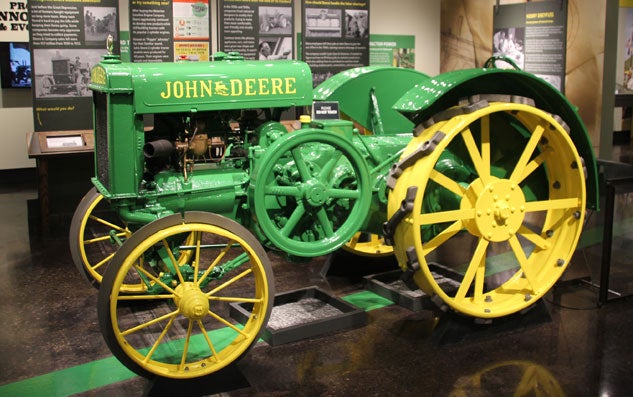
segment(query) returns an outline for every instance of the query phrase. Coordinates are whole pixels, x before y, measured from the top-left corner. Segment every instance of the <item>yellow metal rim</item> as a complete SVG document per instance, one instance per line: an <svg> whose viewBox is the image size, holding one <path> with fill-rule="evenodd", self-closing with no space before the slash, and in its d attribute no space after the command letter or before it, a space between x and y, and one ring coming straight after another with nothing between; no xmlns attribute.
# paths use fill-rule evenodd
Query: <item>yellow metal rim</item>
<svg viewBox="0 0 633 397"><path fill-rule="evenodd" d="M202 223L184 223L179 225L168 227L152 235L136 246L124 260L116 276L110 299L110 311L111 325L118 343L127 356L144 369L159 376L178 379L196 378L216 372L236 360L255 342L265 321L269 296L268 283L264 266L252 247L241 238L229 231L214 225ZM128 343L127 336L130 330L125 331L120 328L117 310L119 303L137 298L141 300L153 297L142 294L137 297L122 292L125 277L132 269L147 250L172 236L182 233L188 233L192 236L202 233L208 233L226 238L240 246L248 256L251 267L239 276L223 282L227 285L238 280L245 274L252 274L254 278L256 295L250 315L246 323L241 327L234 337L224 348L217 350L210 348L208 352L194 361L175 364L154 359L149 352L141 352ZM174 288L159 298L179 302L187 299L200 299L201 291L195 291L193 298L182 292L192 288ZM210 311L203 315L184 317L189 326L186 337L187 343L192 332L199 325L198 321L211 313ZM179 305L173 313L173 317L183 317L181 312L185 310ZM210 347L211 342L206 331L202 333ZM198 253L186 260L198 261ZM186 358L187 353L185 347L182 352L176 352ZM147 320L147 324L158 319ZM239 327L232 325L236 332ZM206 293L210 300L214 297Z"/></svg>
<svg viewBox="0 0 633 397"><path fill-rule="evenodd" d="M421 269L414 274L415 281L425 292L439 295L445 303L456 311L477 317L488 318L500 317L517 312L531 305L548 291L564 272L578 242L585 213L585 183L581 160L565 129L554 117L532 106L512 103L491 103L486 108L437 123L412 140L402 157L412 152L439 131L446 135L433 151L402 172L389 199L388 216L396 212L410 185L418 188L412 213L401 222L395 233L395 252L401 267L406 268L408 259L406 253L407 247L414 247ZM512 118L530 132L527 142L510 175L503 178L494 177L492 170L491 136L505 132L492 129L490 119L498 115ZM456 292L439 285L429 263L440 247L463 233L469 233L477 243L472 247L461 247L472 250ZM478 176L467 188L436 170L440 154L456 141L465 147ZM504 244L518 266L514 273L494 289L485 285L492 248ZM423 212L423 202L426 187L432 182L462 198L460 208L436 212ZM545 200L527 200L518 186L541 166L549 184L549 197ZM422 227L437 224L449 225L428 241L423 241ZM539 230L535 230L526 219L537 216L541 217ZM531 252L526 251L525 245L531 245ZM475 123L477 123L477 140L475 136Z"/></svg>

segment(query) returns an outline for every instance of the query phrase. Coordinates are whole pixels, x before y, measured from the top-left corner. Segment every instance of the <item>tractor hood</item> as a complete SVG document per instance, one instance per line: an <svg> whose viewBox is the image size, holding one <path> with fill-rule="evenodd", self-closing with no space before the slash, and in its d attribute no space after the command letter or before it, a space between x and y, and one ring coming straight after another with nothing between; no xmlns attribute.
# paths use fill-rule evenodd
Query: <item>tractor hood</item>
<svg viewBox="0 0 633 397"><path fill-rule="evenodd" d="M172 63L124 63L106 59L92 69L90 86L92 90L113 94L134 94L134 104L136 113L182 112L184 107L193 112L200 111L301 106L310 105L312 101L311 72L307 64L297 61L246 61L239 59L230 59L206 62L193 62L183 61Z"/></svg>

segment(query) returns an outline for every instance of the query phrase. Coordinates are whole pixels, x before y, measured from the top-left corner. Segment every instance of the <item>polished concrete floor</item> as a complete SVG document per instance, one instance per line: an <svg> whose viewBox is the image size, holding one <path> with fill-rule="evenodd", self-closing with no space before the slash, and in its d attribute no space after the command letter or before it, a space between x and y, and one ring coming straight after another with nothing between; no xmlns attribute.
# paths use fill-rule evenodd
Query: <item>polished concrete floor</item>
<svg viewBox="0 0 633 397"><path fill-rule="evenodd" d="M29 202L37 198L34 173L27 170L11 177L5 170L0 181L0 319L0 396L57 396L74 394L84 396L195 395L256 396L354 396L358 395L481 396L543 395L552 396L626 396L633 391L633 350L630 345L633 325L633 299L613 299L599 308L597 289L588 284L598 283L601 252L600 231L602 212L591 213L582 241L562 282L529 312L488 324L475 323L470 319L434 310L415 311L393 304L367 311L367 325L272 347L264 342L258 343L240 363L213 381L202 384L156 384L127 372L111 355L100 334L96 314L97 292L82 279L72 264L67 241L67 223L56 223L46 239L29 233ZM309 286L319 286L337 296L346 296L364 289L361 273L388 270L375 263L354 272L342 272L338 258L319 258L307 263L291 263L271 254L278 292ZM631 208L632 194L620 194L617 198L617 234L613 244L612 289L620 294L633 293L632 229L625 226L633 215ZM332 265L330 273L323 275L322 269L329 260Z"/></svg>

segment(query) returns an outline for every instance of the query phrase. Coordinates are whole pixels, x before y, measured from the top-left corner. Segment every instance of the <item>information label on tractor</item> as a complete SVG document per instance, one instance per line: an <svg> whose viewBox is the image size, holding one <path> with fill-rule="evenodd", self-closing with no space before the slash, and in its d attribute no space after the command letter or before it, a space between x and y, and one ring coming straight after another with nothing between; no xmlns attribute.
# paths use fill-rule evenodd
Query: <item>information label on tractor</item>
<svg viewBox="0 0 633 397"><path fill-rule="evenodd" d="M317 101L313 103L312 110L312 120L332 120L340 118L339 111L339 103L336 101Z"/></svg>

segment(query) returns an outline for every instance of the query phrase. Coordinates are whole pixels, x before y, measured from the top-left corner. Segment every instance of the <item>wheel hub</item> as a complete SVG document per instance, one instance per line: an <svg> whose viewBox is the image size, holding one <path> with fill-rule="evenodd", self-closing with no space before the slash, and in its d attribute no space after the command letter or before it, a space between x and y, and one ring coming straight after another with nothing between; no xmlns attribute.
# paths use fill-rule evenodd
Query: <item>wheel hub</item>
<svg viewBox="0 0 633 397"><path fill-rule="evenodd" d="M184 317L194 320L199 320L205 317L209 310L209 302L208 298L201 290L197 284L190 282L186 282L177 286L175 290L176 294L175 302Z"/></svg>
<svg viewBox="0 0 633 397"><path fill-rule="evenodd" d="M314 180L309 180L305 185L304 197L309 204L314 207L322 206L329 198L329 196L326 188L321 182Z"/></svg>
<svg viewBox="0 0 633 397"><path fill-rule="evenodd" d="M521 188L517 185L506 179L496 179L488 183L476 199L474 207L476 214L475 223L477 234L489 241L494 242L504 241L516 234L517 230L521 227L525 214L525 198Z"/></svg>

